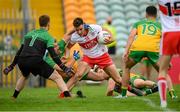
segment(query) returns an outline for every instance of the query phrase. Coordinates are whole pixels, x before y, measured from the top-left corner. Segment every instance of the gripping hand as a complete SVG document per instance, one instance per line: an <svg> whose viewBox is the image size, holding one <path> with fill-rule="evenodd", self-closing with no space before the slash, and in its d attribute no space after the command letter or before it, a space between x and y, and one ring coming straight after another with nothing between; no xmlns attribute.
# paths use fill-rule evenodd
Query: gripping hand
<svg viewBox="0 0 180 112"><path fill-rule="evenodd" d="M81 58L80 57L79 51L74 50L73 56L76 61Z"/></svg>

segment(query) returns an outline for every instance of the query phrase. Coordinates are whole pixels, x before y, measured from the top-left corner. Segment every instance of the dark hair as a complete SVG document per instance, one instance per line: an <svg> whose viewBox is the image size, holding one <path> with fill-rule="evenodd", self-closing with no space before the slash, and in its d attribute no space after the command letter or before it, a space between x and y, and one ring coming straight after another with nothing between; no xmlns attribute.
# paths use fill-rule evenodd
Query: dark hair
<svg viewBox="0 0 180 112"><path fill-rule="evenodd" d="M73 26L77 28L78 27L83 24L84 24L83 19L79 17L75 18L73 22Z"/></svg>
<svg viewBox="0 0 180 112"><path fill-rule="evenodd" d="M149 6L146 8L146 12L149 16L153 16L156 17L157 15L157 8L154 6Z"/></svg>
<svg viewBox="0 0 180 112"><path fill-rule="evenodd" d="M39 17L39 23L40 27L46 27L50 20L50 17L47 15L43 15Z"/></svg>

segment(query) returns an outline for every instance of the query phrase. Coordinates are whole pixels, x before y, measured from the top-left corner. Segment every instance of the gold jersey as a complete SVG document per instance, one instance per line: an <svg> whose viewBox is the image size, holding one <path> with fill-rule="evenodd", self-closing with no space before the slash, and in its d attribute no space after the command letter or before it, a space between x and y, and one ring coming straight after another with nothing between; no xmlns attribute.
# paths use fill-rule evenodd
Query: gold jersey
<svg viewBox="0 0 180 112"><path fill-rule="evenodd" d="M161 24L158 22L154 20L150 20L146 19L135 23L133 26L133 28L137 29L137 35L135 39L132 44L131 49L133 51L146 51L155 52L159 52L160 43L161 33Z"/></svg>

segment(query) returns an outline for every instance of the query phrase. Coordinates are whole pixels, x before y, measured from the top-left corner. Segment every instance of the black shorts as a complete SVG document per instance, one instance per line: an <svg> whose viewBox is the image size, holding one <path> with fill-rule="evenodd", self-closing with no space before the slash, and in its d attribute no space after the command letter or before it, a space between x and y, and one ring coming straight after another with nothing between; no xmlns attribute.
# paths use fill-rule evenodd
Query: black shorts
<svg viewBox="0 0 180 112"><path fill-rule="evenodd" d="M29 76L30 72L31 73L36 76L37 75L39 75L45 78L49 78L52 73L53 73L54 69L49 65L40 57L19 57L18 64L19 67L21 72L22 72L23 76L25 77Z"/></svg>

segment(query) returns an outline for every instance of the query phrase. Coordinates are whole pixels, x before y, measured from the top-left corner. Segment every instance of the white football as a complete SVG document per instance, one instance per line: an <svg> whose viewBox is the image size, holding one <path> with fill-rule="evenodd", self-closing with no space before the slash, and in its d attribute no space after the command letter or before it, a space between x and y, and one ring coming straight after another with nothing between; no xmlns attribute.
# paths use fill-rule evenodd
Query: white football
<svg viewBox="0 0 180 112"><path fill-rule="evenodd" d="M111 37L110 33L106 31L102 31L98 34L97 38L98 40L98 43L102 44L106 44L105 39Z"/></svg>

